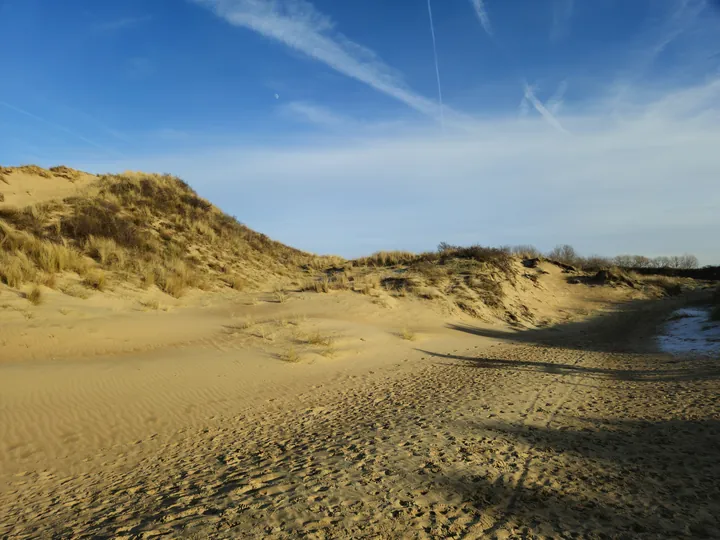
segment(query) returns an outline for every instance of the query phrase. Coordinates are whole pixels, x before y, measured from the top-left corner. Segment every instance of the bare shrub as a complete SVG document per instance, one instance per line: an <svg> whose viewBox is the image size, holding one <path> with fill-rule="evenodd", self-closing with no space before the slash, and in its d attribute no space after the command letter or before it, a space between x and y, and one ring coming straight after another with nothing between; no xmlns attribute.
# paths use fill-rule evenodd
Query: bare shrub
<svg viewBox="0 0 720 540"><path fill-rule="evenodd" d="M578 255L575 249L571 245L565 244L563 245L559 245L549 252L547 256L551 259L558 261L565 264L571 265L575 265L578 259Z"/></svg>

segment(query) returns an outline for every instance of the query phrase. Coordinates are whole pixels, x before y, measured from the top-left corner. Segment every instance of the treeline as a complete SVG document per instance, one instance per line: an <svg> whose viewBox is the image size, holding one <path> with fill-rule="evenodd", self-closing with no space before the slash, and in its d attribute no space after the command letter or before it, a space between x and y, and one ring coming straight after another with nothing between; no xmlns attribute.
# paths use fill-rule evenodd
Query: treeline
<svg viewBox="0 0 720 540"><path fill-rule="evenodd" d="M674 256L664 256L652 258L640 255L620 255L613 257L594 255L586 257L580 255L572 246L565 244L556 247L547 253L543 253L534 247L529 245L509 246L504 246L500 249L506 252L529 258L545 257L575 267L588 270L595 270L615 266L626 269L659 269L682 270L693 270L699 268L699 262L696 256L689 254Z"/></svg>

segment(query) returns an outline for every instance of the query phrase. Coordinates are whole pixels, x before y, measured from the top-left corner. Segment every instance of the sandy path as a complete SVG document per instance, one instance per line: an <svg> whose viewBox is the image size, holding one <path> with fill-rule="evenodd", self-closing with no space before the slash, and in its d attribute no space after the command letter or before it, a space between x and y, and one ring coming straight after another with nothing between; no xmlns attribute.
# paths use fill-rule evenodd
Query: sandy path
<svg viewBox="0 0 720 540"><path fill-rule="evenodd" d="M516 342L488 347L489 332L478 329L476 352L427 351L406 362L296 394L291 398L250 409L245 414L185 430L181 438L149 447L140 460L129 451L74 476L50 470L15 476L0 500L0 537L105 537L288 538L302 535L313 538L534 537L720 537L720 462L720 399L717 361L678 359L653 353L647 346L653 316L647 311L640 316L609 316L599 323L570 325L562 331L519 334Z"/></svg>

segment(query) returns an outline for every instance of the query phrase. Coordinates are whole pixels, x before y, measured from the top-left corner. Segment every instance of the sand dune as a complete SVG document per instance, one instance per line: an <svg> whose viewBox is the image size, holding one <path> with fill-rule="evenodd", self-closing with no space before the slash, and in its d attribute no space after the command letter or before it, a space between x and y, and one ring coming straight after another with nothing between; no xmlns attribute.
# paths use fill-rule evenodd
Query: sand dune
<svg viewBox="0 0 720 540"><path fill-rule="evenodd" d="M720 537L720 501L718 365L712 356L673 356L657 351L657 332L675 310L709 297L698 283L632 277L614 269L600 280L556 262L517 259L497 250L473 247L428 254L382 253L357 262L317 257L288 248L238 224L172 177L134 174L99 178L63 169L47 171L33 167L1 171L5 201L0 207L1 278L0 291L0 538L397 538ZM98 211L99 219L86 221L84 212ZM104 226L120 212L116 230ZM669 289L682 294L659 300Z"/></svg>
<svg viewBox="0 0 720 540"><path fill-rule="evenodd" d="M660 322L680 301L632 303L621 309L640 314L629 318L614 312L632 293L601 288L568 289L562 274L550 274L544 287L546 317L554 312L556 325L546 330L516 330L463 317L449 318L435 307L408 298L392 309L352 293L298 296L283 303L215 300L216 304L136 316L155 317L161 344L141 352L39 362L30 357L2 365L0 423L1 533L10 537L258 537L511 537L530 534L547 538L574 533L583 536L718 536L718 468L713 456L720 436L716 365L651 352L653 321ZM113 317L93 322L118 340L143 326L115 326ZM306 343L312 333L334 337L332 356L323 356L325 345ZM279 355L290 345L300 350L299 363L282 362ZM412 322L413 340L402 339L398 330ZM35 346L52 351L52 341L38 339ZM169 328L177 328L181 335L171 344ZM194 319L197 335L186 334Z"/></svg>

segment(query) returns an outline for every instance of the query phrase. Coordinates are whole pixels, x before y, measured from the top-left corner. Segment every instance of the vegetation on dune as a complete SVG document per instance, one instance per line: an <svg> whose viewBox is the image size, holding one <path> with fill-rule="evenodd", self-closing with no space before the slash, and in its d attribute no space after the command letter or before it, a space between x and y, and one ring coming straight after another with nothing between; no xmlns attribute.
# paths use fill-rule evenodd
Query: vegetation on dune
<svg viewBox="0 0 720 540"><path fill-rule="evenodd" d="M318 266L318 258L286 246L248 228L201 198L182 180L169 175L128 173L98 177L92 192L60 201L45 202L24 208L0 207L0 280L12 287L35 281L40 273L77 272L88 286L102 291L107 280L99 271L108 271L122 280L146 287L156 285L171 296L180 296L190 287L228 286L238 290L245 288L254 274L261 274L263 278L288 276L300 271L301 266ZM72 169L58 167L48 170L26 166L22 171L48 177L54 175L73 178L75 173ZM7 175L10 169L4 168L0 174Z"/></svg>
<svg viewBox="0 0 720 540"><path fill-rule="evenodd" d="M96 177L84 193L56 201L47 201L23 208L0 206L0 281L16 289L26 283L41 284L83 298L92 290L105 291L113 284L129 282L144 289L155 286L171 296L180 297L192 288L211 289L224 286L238 291L306 278L299 290L327 293L337 290L350 290L375 297L373 301L385 304L390 296L445 300L475 316L482 316L484 308L503 310L507 286L513 287L523 272L517 261L543 258L542 252L530 245L487 247L476 245L465 247L441 243L435 251L416 254L405 251L382 251L349 262L339 257L317 257L284 245L246 227L197 195L184 181L170 175L129 173ZM613 258L596 256L582 257L569 245L561 245L546 254L547 258L586 272L604 272L595 277L608 284L630 284L640 278L627 270L661 265L668 268L697 268L697 259L692 256L650 258L625 255ZM74 182L84 173L60 166L48 170L33 166L0 169L0 179L6 182L13 171ZM677 280L654 275L643 279L673 295L680 291ZM56 275L69 271L80 276L77 284L57 283ZM291 298L284 288L274 287L274 299L281 304Z"/></svg>

